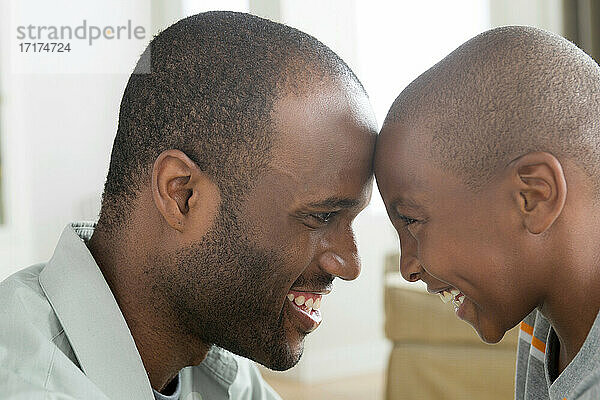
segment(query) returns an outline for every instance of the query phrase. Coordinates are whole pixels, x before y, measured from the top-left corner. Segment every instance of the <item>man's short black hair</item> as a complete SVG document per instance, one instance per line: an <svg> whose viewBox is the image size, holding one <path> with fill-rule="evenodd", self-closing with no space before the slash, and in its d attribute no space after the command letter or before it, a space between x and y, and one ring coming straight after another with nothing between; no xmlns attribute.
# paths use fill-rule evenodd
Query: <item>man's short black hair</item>
<svg viewBox="0 0 600 400"><path fill-rule="evenodd" d="M333 51L313 37L291 27L248 14L232 12L207 12L183 19L166 29L153 39L139 61L127 84L121 103L118 129L114 143L102 201L99 228L112 232L126 222L132 210L132 203L141 189L149 185L152 166L159 153L168 149L180 149L216 182L221 192L223 202L241 198L268 164L274 136L271 112L277 98L290 91L302 91L306 84L331 77L345 76L361 84L350 69ZM138 73L147 68L151 73Z"/></svg>

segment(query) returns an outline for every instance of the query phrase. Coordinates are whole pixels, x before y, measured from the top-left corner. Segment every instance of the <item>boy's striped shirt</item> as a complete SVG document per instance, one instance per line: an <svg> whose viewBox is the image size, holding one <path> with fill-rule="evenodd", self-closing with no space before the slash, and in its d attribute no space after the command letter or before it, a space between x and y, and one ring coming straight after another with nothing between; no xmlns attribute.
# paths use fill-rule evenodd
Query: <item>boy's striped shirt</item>
<svg viewBox="0 0 600 400"><path fill-rule="evenodd" d="M560 343L556 334L550 323L542 314L535 310L524 319L520 325L515 384L515 400L600 400L600 313L597 317L581 349L576 356L559 376L557 370Z"/></svg>

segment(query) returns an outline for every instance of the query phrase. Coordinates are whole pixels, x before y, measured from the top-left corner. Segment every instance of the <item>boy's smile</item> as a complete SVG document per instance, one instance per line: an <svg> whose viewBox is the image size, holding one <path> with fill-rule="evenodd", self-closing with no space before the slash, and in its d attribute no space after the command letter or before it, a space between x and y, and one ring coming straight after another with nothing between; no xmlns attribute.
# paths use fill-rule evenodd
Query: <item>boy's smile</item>
<svg viewBox="0 0 600 400"><path fill-rule="evenodd" d="M432 294L442 292L443 300L454 302L458 316L471 324L485 342L498 342L506 331L528 316L529 329L548 342L543 372L527 359L533 342L525 337L520 343L517 367L517 399L564 398L546 386L549 370L551 385L558 385L560 375L572 361L575 365L562 381L571 386L577 374L582 379L588 371L600 369L593 363L584 360L592 351L583 349L584 342L597 344L599 332L593 329L599 317L600 302L594 294L600 292L600 212L600 126L597 121L600 108L600 67L592 58L560 36L530 27L513 26L494 29L470 39L413 81L398 96L389 110L377 144L375 174L388 214L398 233L401 247L401 273L409 281L423 280ZM574 390L564 388L565 397L577 397Z"/></svg>
<svg viewBox="0 0 600 400"><path fill-rule="evenodd" d="M527 276L535 270L535 264L526 262L526 252L518 247L517 237L524 231L513 201L501 177L477 192L470 189L458 178L436 166L431 158L426 139L417 127L386 123L378 140L375 168L378 185L386 206L388 214L398 233L401 246L401 272L408 281L423 280L431 293L452 292L447 298L455 303L457 316L471 324L485 342L497 342L535 306L535 292L529 291L530 281Z"/></svg>

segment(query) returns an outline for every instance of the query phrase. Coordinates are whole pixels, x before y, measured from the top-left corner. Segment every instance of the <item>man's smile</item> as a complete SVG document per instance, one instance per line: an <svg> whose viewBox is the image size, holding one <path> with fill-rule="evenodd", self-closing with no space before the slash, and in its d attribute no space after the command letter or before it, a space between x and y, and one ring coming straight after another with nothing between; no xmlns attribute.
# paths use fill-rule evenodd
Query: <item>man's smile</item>
<svg viewBox="0 0 600 400"><path fill-rule="evenodd" d="M299 321L303 331L309 333L315 330L319 326L322 321L322 316L320 310L323 294L314 292L298 291L294 291L290 290L287 295L288 304L291 312L290 315Z"/></svg>

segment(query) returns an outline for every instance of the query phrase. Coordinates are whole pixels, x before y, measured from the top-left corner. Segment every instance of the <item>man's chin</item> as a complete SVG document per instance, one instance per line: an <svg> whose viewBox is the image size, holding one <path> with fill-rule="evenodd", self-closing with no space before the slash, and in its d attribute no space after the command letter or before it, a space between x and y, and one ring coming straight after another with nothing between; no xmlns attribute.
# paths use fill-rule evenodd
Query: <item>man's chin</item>
<svg viewBox="0 0 600 400"><path fill-rule="evenodd" d="M262 365L271 370L276 371L285 371L290 369L296 365L297 365L300 359L299 357L296 361L290 363L284 364L278 364L280 363L275 364L271 364L267 365L263 364Z"/></svg>
<svg viewBox="0 0 600 400"><path fill-rule="evenodd" d="M276 371L285 371L297 365L303 355L304 346L303 339L299 343L293 344L287 343L281 346L277 346L277 349L273 348L269 349L271 351L264 357L258 357L252 359L267 368Z"/></svg>

